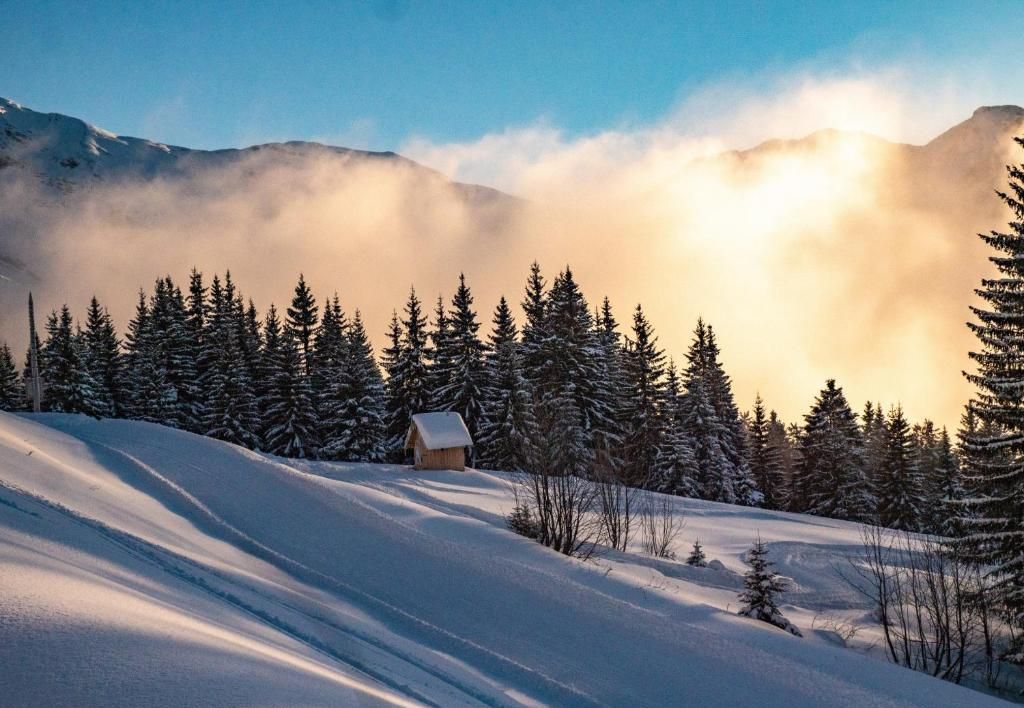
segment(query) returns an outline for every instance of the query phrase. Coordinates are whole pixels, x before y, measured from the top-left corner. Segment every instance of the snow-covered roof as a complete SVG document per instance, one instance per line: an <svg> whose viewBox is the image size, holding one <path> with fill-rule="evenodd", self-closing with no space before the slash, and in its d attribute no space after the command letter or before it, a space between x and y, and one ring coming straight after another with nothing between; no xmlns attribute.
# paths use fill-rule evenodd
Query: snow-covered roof
<svg viewBox="0 0 1024 708"><path fill-rule="evenodd" d="M430 412L415 414L412 418L412 424L406 438L407 448L412 441L412 431L416 429L426 449L433 450L470 446L474 443L460 414L453 412Z"/></svg>

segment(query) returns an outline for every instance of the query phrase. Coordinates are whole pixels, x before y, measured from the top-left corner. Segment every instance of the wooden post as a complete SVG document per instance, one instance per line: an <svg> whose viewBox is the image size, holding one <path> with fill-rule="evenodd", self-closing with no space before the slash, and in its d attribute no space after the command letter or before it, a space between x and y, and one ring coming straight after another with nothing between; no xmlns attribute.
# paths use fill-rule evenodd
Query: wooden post
<svg viewBox="0 0 1024 708"><path fill-rule="evenodd" d="M37 344L38 340L35 326L33 301L31 291L28 299L29 317L30 339L30 357L31 395L33 403L33 412L38 413L41 411L41 386L38 362L38 351Z"/></svg>

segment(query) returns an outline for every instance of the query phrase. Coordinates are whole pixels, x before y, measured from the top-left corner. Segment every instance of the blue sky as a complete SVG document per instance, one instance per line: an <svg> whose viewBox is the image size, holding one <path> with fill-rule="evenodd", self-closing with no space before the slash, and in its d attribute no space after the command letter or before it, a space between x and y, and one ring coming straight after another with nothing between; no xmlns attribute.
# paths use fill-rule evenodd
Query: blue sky
<svg viewBox="0 0 1024 708"><path fill-rule="evenodd" d="M4 45L0 94L36 109L76 115L114 131L195 147L228 147L280 139L317 139L376 149L399 149L412 135L436 142L464 141L509 127L543 120L573 137L620 125L655 122L692 93L715 82L797 71L836 73L906 64L918 71L965 72L988 76L992 88L982 97L989 102L1022 102L1023 86L998 82L1000 56L1019 63L1020 37L1024 32L1024 2L709 2L361 2L73 2L0 0Z"/></svg>

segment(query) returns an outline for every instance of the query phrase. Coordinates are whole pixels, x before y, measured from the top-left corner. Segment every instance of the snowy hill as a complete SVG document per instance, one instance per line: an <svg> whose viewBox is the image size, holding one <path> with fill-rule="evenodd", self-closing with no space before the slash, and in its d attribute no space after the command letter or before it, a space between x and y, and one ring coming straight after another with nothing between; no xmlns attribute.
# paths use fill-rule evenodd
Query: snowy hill
<svg viewBox="0 0 1024 708"><path fill-rule="evenodd" d="M60 415L0 416L0 678L5 706L439 705L780 706L987 706L1002 702L837 646L837 636L818 627L827 612L855 619L866 611L836 576L831 564L857 549L858 530L842 522L679 499L676 508L686 518L679 553L698 536L716 567L699 569L630 552L587 563L565 558L505 530L502 518L513 502L502 476L475 472L416 472L404 467L331 463L288 463L205 438L144 423ZM784 610L806 634L802 640L725 610L734 601L744 551L758 531L795 587Z"/></svg>

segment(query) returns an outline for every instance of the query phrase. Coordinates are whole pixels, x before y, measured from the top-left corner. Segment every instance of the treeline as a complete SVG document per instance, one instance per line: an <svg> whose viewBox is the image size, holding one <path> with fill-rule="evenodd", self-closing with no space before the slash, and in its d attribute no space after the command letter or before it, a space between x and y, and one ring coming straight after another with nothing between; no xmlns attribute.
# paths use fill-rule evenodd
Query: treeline
<svg viewBox="0 0 1024 708"><path fill-rule="evenodd" d="M413 289L401 313L393 314L379 366L358 309L349 317L336 295L319 303L301 276L284 314L271 305L262 317L229 275L214 276L207 287L203 275L193 269L185 292L168 276L157 280L151 293L142 292L122 342L106 309L93 297L83 323L76 323L67 305L49 315L39 347L45 410L137 419L173 426L282 456L368 462L403 461L403 440L413 413L429 410L459 411L474 439L472 464L487 469L523 471L543 443L546 466L584 478L613 476L629 486L712 500L881 523L903 529L944 530L953 516L948 505L961 497L958 463L947 433L926 422L911 429L900 410L869 405L859 421L834 380L827 383L801 425L786 425L757 398L751 413L739 413L713 327L699 320L680 368L666 356L641 306L635 307L628 327L620 328L607 297L593 310L568 267L549 284L536 263L530 269L521 303L521 327L505 297L500 299L484 337L471 290L462 275L449 303L439 297L430 317ZM25 385L6 346L0 350L0 407L26 408Z"/></svg>

